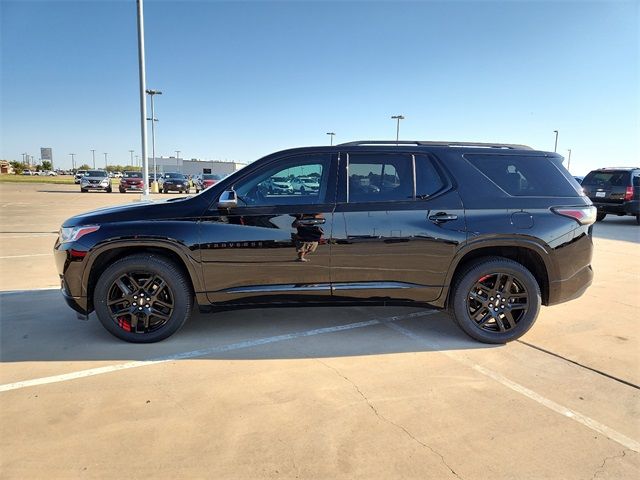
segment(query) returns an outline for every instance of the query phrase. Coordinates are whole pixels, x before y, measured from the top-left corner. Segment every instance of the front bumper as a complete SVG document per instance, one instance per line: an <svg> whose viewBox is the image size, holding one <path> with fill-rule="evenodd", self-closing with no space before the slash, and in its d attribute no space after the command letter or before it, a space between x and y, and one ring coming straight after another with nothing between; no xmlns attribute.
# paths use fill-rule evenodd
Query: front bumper
<svg viewBox="0 0 640 480"><path fill-rule="evenodd" d="M182 185L170 184L163 184L162 188L163 190L172 191L179 191L188 190L189 188L190 187L186 184Z"/></svg>
<svg viewBox="0 0 640 480"><path fill-rule="evenodd" d="M81 184L81 188L86 189L106 190L108 189L110 185L108 183L107 185L101 184Z"/></svg>
<svg viewBox="0 0 640 480"><path fill-rule="evenodd" d="M82 278L85 265L84 256L78 256L74 254L73 244L59 244L57 241L54 250L54 259L59 276L61 285L61 292L67 304L75 311L84 316L88 315L92 310L89 299L86 294L86 290L82 285Z"/></svg>

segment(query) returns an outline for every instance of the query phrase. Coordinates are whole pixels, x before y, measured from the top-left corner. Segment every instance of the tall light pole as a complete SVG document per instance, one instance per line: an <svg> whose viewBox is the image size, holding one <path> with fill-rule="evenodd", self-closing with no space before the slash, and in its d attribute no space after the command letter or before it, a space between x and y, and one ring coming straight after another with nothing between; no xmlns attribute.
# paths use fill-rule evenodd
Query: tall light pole
<svg viewBox="0 0 640 480"><path fill-rule="evenodd" d="M27 153L22 153L23 161L22 159L23 166L26 166L26 159Z"/></svg>
<svg viewBox="0 0 640 480"><path fill-rule="evenodd" d="M71 156L72 167L72 171L75 170L75 163L74 158L75 154L73 153L68 154Z"/></svg>
<svg viewBox="0 0 640 480"><path fill-rule="evenodd" d="M567 168L568 172L570 170L571 154L572 150L570 149L568 149L568 161Z"/></svg>
<svg viewBox="0 0 640 480"><path fill-rule="evenodd" d="M179 156L181 152L178 150L174 151L176 152L176 162L178 168L179 166Z"/></svg>
<svg viewBox="0 0 640 480"><path fill-rule="evenodd" d="M105 170L106 170L108 166L108 162L107 157L108 153L106 152L104 153L105 161Z"/></svg>
<svg viewBox="0 0 640 480"><path fill-rule="evenodd" d="M153 161L154 183L153 181L155 193L157 193L158 184L157 183L157 172L155 150L155 124L158 120L155 118L154 105L154 96L162 94L160 90L147 89L146 92L150 97L151 113L151 118L146 119L151 121L152 139L152 153Z"/></svg>
<svg viewBox="0 0 640 480"><path fill-rule="evenodd" d="M143 179L143 198L148 198L149 194L148 169L147 141L146 106L146 94L145 52L144 43L144 25L143 0L136 0L137 4L138 49L139 77L140 124L141 126L141 144Z"/></svg>
<svg viewBox="0 0 640 480"><path fill-rule="evenodd" d="M559 134L558 130L554 130L553 132L555 133L555 139L554 148L554 152L557 152L558 134Z"/></svg>
<svg viewBox="0 0 640 480"><path fill-rule="evenodd" d="M333 132L327 132L326 134L330 136L330 144L332 147L333 143L333 138L335 135L335 133Z"/></svg>
<svg viewBox="0 0 640 480"><path fill-rule="evenodd" d="M95 149L93 149L91 150L92 154L93 162L93 166L94 170L96 168L95 159Z"/></svg>
<svg viewBox="0 0 640 480"><path fill-rule="evenodd" d="M390 117L393 119L397 120L396 143L397 142L399 141L399 130L400 120L404 120L406 118L402 115L395 115Z"/></svg>
<svg viewBox="0 0 640 480"><path fill-rule="evenodd" d="M133 168L134 165L134 160L133 158L134 150L129 150L130 156L130 163Z"/></svg>

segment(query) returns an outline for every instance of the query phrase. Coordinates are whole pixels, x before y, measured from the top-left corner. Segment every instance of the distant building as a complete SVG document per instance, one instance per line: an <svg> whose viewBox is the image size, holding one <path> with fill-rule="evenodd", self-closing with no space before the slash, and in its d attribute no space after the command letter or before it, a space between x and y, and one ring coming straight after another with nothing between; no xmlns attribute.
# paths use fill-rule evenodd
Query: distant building
<svg viewBox="0 0 640 480"><path fill-rule="evenodd" d="M12 166L10 165L9 161L4 160L0 160L0 174L13 174L14 170Z"/></svg>
<svg viewBox="0 0 640 480"><path fill-rule="evenodd" d="M211 174L216 174L221 176L225 176L239 170L247 164L231 161L186 159L173 157L156 157L156 166L158 173L173 172L179 172L188 175ZM153 159L149 158L149 170L152 174L153 166Z"/></svg>

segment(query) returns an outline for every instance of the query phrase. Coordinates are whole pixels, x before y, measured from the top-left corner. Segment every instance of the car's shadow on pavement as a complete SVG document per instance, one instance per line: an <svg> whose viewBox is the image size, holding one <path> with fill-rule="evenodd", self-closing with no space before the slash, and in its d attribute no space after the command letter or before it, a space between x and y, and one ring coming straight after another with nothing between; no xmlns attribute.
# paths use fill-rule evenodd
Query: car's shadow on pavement
<svg viewBox="0 0 640 480"><path fill-rule="evenodd" d="M637 223L635 217L631 216L618 216L608 215L605 219L593 225L593 236L596 238L602 238L612 240L624 241L640 243L640 227Z"/></svg>
<svg viewBox="0 0 640 480"><path fill-rule="evenodd" d="M153 344L131 344L119 340L109 334L92 313L88 321L77 320L75 313L65 303L58 290L0 293L0 362L54 361L114 361L147 360L198 350L212 350L197 358L262 359L356 356L439 350L492 348L470 339L457 328L446 314L434 311L424 316L425 309L412 307L315 307L248 309L230 310L204 314L195 311L188 323L178 332L167 340ZM400 333L384 324L389 321L426 340L421 342ZM362 326L357 322L381 321ZM345 329L333 328L354 324L359 324ZM321 329L321 333L305 333ZM292 338L280 337L296 333Z"/></svg>

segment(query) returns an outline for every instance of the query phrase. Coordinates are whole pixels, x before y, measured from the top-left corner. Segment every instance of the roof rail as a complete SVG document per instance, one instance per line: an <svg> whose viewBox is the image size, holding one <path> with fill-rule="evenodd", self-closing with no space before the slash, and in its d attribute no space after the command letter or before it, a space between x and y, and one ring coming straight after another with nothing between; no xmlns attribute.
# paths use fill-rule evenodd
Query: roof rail
<svg viewBox="0 0 640 480"><path fill-rule="evenodd" d="M407 145L430 146L463 147L493 148L510 149L518 149L533 150L529 146L517 144L488 143L480 142L465 142L443 141L420 141L416 140L408 141L404 140L400 141L390 140L361 140L339 144L336 146L349 146L372 145Z"/></svg>

